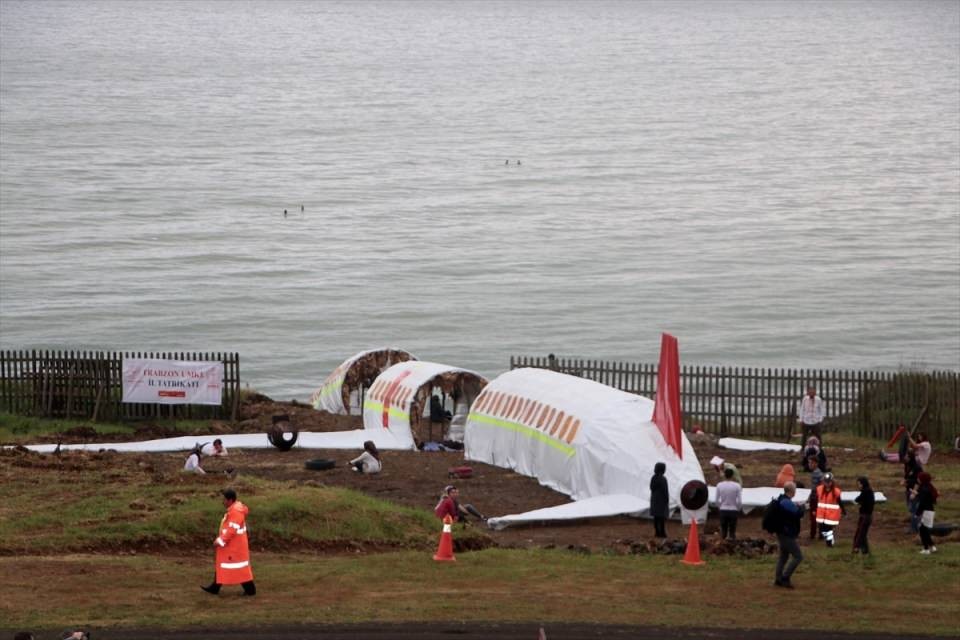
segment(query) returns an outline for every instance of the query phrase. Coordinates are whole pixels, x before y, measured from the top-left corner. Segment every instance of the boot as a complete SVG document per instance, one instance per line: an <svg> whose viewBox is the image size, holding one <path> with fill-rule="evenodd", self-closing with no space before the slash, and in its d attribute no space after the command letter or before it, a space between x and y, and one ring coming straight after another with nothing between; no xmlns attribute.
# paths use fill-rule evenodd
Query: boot
<svg viewBox="0 0 960 640"><path fill-rule="evenodd" d="M208 586L201 586L202 590L213 595L219 594L221 587L220 583L213 582Z"/></svg>
<svg viewBox="0 0 960 640"><path fill-rule="evenodd" d="M253 580L242 583L242 586L245 596L254 596L256 593L256 588Z"/></svg>

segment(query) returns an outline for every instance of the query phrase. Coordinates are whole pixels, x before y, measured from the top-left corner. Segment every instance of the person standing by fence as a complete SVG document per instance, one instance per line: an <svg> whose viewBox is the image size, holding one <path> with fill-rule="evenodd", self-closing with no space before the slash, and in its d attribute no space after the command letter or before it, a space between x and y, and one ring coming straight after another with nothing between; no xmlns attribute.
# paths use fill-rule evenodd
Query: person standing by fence
<svg viewBox="0 0 960 640"><path fill-rule="evenodd" d="M802 441L806 442L810 434L815 435L822 445L822 430L823 422L826 414L824 402L817 394L814 385L809 385L806 393L799 402L797 412L797 417L802 429Z"/></svg>

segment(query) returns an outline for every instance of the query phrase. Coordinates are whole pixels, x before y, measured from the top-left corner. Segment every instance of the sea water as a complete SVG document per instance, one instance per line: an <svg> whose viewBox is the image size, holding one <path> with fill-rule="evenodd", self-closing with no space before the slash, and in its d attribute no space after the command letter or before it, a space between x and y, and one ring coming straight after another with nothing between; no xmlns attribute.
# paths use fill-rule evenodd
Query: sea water
<svg viewBox="0 0 960 640"><path fill-rule="evenodd" d="M690 364L876 369L960 367L960 5L956 2L603 2L518 1L162 2L4 0L0 5L0 348L239 351L244 383L279 399L305 399L340 361L360 350L387 345L492 377L507 369L513 353L655 362L663 330L678 336L682 362Z"/></svg>

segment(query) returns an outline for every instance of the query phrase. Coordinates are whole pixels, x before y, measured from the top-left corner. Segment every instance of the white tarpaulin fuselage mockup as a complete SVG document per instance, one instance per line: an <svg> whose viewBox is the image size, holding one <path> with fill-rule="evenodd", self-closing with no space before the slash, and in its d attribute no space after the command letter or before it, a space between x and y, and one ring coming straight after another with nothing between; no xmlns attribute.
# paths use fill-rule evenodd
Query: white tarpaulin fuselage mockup
<svg viewBox="0 0 960 640"><path fill-rule="evenodd" d="M557 507L565 516L557 519L594 517L619 513L649 514L649 485L656 462L665 462L671 510L679 508L680 488L690 480L705 480L694 450L686 438L682 436L682 460L665 441L657 426L651 422L654 401L585 379L542 369L523 368L506 372L490 382L475 402L467 419L464 442L466 458L510 469L538 479L540 483L573 498L577 503ZM622 508L616 506L617 494L633 496L635 500L622 500Z"/></svg>
<svg viewBox="0 0 960 640"><path fill-rule="evenodd" d="M124 452L171 452L192 450L196 445L209 442L218 437L227 448L269 449L273 447L265 433L249 433L251 434L194 435L135 442L66 444L61 445L61 450L75 450L98 451L102 449ZM407 450L411 447L407 441L398 441L391 432L381 429L373 432L362 429L334 432L300 432L293 448L314 449L347 449L362 450L364 441L372 440L380 450ZM45 453L50 453L56 449L56 444L26 445L29 450Z"/></svg>
<svg viewBox="0 0 960 640"><path fill-rule="evenodd" d="M792 444L758 441L736 438L727 437L718 439L718 446L732 450L749 451L773 450L795 452L799 453L801 450L801 446Z"/></svg>
<svg viewBox="0 0 960 640"><path fill-rule="evenodd" d="M363 413L364 432L373 432L385 430L393 434L398 442L406 442L412 450L416 448L410 424L411 406L420 387L435 377L444 373L459 372L471 374L481 380L485 379L475 372L438 363L413 360L394 364L380 374L368 391L364 400Z"/></svg>
<svg viewBox="0 0 960 640"><path fill-rule="evenodd" d="M345 377L352 365L365 356L382 351L388 353L408 353L399 349L393 348L381 348L362 351L344 361L329 374L320 387L311 397L311 403L315 409L324 410L332 414L343 415L349 415L349 409L343 405L342 389ZM416 359L413 355L409 354L411 359ZM393 365L388 358L387 363Z"/></svg>

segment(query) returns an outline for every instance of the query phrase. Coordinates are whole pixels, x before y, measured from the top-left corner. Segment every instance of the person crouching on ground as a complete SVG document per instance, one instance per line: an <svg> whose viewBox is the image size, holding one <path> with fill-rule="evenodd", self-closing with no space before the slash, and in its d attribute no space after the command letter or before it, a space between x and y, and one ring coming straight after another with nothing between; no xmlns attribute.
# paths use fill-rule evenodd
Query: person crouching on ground
<svg viewBox="0 0 960 640"><path fill-rule="evenodd" d="M792 464L786 464L785 463L776 477L774 486L778 488L784 487L787 481L795 482L795 471Z"/></svg>
<svg viewBox="0 0 960 640"><path fill-rule="evenodd" d="M828 547L833 547L835 543L835 528L839 525L841 518L846 512L841 499L841 489L834 483L833 473L825 473L821 484L817 488L817 506L816 519L820 529L820 534L826 542Z"/></svg>
<svg viewBox="0 0 960 640"><path fill-rule="evenodd" d="M459 502L459 490L453 485L449 485L445 487L440 499L434 510L436 516L442 520L449 515L454 522L466 521L466 515L473 515L483 522L487 519L471 504L461 505Z"/></svg>
<svg viewBox="0 0 960 640"><path fill-rule="evenodd" d="M654 474L651 478L650 483L650 513L653 518L656 538L666 538L665 523L669 513L669 495L668 482L665 476L666 465L662 462L657 462L654 468Z"/></svg>
<svg viewBox="0 0 960 640"><path fill-rule="evenodd" d="M785 492L779 496L777 503L780 510L779 529L777 534L779 550L779 557L776 568L774 585L779 587L794 588L790 578L803 558L797 539L799 535L804 508L793 501L796 492L796 486L794 482L787 482L783 488Z"/></svg>
<svg viewBox="0 0 960 640"><path fill-rule="evenodd" d="M864 476L860 476L857 481L860 493L854 501L859 504L859 514L857 526L853 541L853 553L858 553L869 554L869 546L867 537L870 526L872 522L872 518L875 502L875 495L868 478Z"/></svg>
<svg viewBox="0 0 960 640"><path fill-rule="evenodd" d="M246 596L256 595L256 589L250 564L246 520L249 508L237 500L237 493L232 489L222 490L223 502L226 512L220 523L219 534L214 543L216 550L215 563L215 579L210 585L200 587L205 591L215 595L219 593L222 585L240 584Z"/></svg>
<svg viewBox="0 0 960 640"><path fill-rule="evenodd" d="M201 466L202 453L200 447L196 447L189 455L184 464L183 471L189 473L204 474L206 473Z"/></svg>
<svg viewBox="0 0 960 640"><path fill-rule="evenodd" d="M382 468L381 460L379 452L374 442L369 440L364 442L364 452L359 456L348 462L353 470L368 474L375 474L380 472Z"/></svg>

